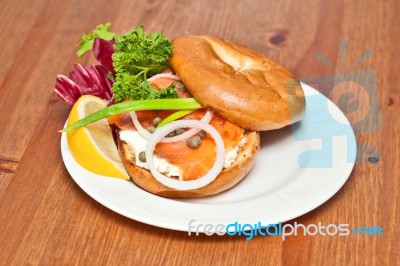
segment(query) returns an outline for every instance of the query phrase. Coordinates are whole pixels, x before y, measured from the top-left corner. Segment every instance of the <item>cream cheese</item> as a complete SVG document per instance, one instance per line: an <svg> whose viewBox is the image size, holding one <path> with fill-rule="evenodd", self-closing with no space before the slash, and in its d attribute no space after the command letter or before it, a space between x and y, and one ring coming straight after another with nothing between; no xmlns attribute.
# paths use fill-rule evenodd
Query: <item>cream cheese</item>
<svg viewBox="0 0 400 266"><path fill-rule="evenodd" d="M238 144L234 147L232 148L226 149L225 154L224 168L228 168L235 163L236 160L238 156L239 149L244 146L247 140L247 137L242 137Z"/></svg>
<svg viewBox="0 0 400 266"><path fill-rule="evenodd" d="M139 152L146 151L147 139L142 136L138 131L128 130L120 130L119 135L120 139L128 144L135 152L135 157L136 165L142 168L149 169L147 162L143 162L139 160ZM167 161L156 156L154 156L154 162L155 166L159 172L169 177L177 177L182 181L182 171L177 167L171 164ZM240 141L234 148L226 149L225 154L224 168L227 168L234 164L237 158L239 150L247 141L247 137L243 137Z"/></svg>
<svg viewBox="0 0 400 266"><path fill-rule="evenodd" d="M139 153L146 150L147 139L144 138L138 131L128 130L120 130L119 133L120 139L128 144L135 152L135 164L142 168L149 169L147 162L143 162L139 160ZM163 174L169 177L178 177L180 180L182 177L181 170L177 167L169 163L165 160L154 156L154 164L158 171Z"/></svg>

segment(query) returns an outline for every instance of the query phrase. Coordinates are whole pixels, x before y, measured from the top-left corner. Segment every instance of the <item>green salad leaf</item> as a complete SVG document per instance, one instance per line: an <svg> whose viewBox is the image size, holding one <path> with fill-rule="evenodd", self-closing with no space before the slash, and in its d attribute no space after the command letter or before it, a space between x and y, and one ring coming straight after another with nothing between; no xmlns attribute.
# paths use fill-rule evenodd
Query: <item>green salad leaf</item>
<svg viewBox="0 0 400 266"><path fill-rule="evenodd" d="M110 32L111 23L107 23L105 24L100 24L96 26L96 27L91 34L84 34L83 33L81 42L78 45L78 49L77 56L80 57L84 55L84 54L92 49L94 40L96 38L100 38L106 40L112 40L114 36L114 33Z"/></svg>

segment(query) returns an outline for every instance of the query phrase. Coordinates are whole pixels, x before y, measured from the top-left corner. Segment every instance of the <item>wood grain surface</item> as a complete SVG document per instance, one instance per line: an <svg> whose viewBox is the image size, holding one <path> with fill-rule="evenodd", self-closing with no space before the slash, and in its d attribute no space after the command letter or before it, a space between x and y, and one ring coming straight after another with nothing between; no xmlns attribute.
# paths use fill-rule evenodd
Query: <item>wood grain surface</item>
<svg viewBox="0 0 400 266"><path fill-rule="evenodd" d="M2 124L0 134L0 265L148 265L192 264L200 265L398 265L400 258L399 216L400 140L400 2L395 0L320 1L316 0L193 1L163 0L142 1L74 0L63 1L47 0L0 0L0 120ZM155 227L128 219L100 205L81 190L68 174L61 159L59 130L65 122L70 109L52 92L57 74L68 74L75 62L92 63L88 56L78 60L74 54L82 33L91 31L96 24L110 21L115 32L123 32L138 24L144 24L147 31L161 30L170 38L187 34L212 34L243 44L260 51L286 66L300 78L350 73L371 69L374 77L363 85L376 84L375 98L379 104L378 110L379 117L365 121L356 130L359 147L359 159L347 183L334 197L318 208L289 222L333 224L347 223L353 226L382 226L384 236L292 236L283 241L278 237L257 237L247 242L243 237L215 236L189 236L185 233ZM356 66L352 65L365 51L370 51L370 56ZM340 51L340 42L347 43L346 57ZM323 62L322 53L331 63Z"/></svg>

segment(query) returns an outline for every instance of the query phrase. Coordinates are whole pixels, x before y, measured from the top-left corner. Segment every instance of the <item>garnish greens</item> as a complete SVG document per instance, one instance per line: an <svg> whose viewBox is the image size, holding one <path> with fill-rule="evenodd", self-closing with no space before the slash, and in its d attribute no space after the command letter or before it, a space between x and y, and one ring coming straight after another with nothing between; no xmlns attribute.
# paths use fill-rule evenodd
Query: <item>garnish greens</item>
<svg viewBox="0 0 400 266"><path fill-rule="evenodd" d="M115 51L112 56L114 69L116 73L115 82L112 88L115 101L120 102L126 99L136 100L155 99L164 99L179 98L174 89L174 84L167 88L160 90L152 88L147 79L152 76L161 72L168 67L167 61L172 51L172 43L161 33L145 34L143 26L138 26L131 31L121 35L114 35L115 43L114 47Z"/></svg>
<svg viewBox="0 0 400 266"><path fill-rule="evenodd" d="M92 49L93 43L95 38L100 38L106 40L115 40L114 51L112 58L115 76L109 79L114 82L112 88L113 96L116 103L83 118L61 130L63 133L86 125L97 121L112 115L141 110L179 110L173 115L161 123L165 124L179 118L198 109L203 107L195 98L185 98L179 99L175 89L175 85L171 84L168 88L159 89L153 88L147 80L150 77L161 72L169 67L167 61L172 52L173 47L171 42L161 33L145 34L143 26L139 26L128 32L121 35L115 34L109 31L111 23L98 25L94 31L90 34L82 36L82 40L79 46L78 56L81 56Z"/></svg>
<svg viewBox="0 0 400 266"><path fill-rule="evenodd" d="M96 38L100 38L106 40L112 40L114 36L114 33L110 32L109 30L111 26L110 22L105 24L100 24L96 26L96 27L91 34L84 34L83 33L81 42L78 45L79 50L78 48L77 56L80 57L84 55L84 54L92 49L94 40Z"/></svg>
<svg viewBox="0 0 400 266"><path fill-rule="evenodd" d="M158 124L157 128L159 128L174 121L187 115L195 111L194 109L192 110L180 110L176 112L173 113L167 117Z"/></svg>
<svg viewBox="0 0 400 266"><path fill-rule="evenodd" d="M124 113L133 111L148 110L191 110L191 112L196 109L202 108L202 106L196 99L192 98L181 98L177 99L163 99L143 100L129 101L116 104L107 107L89 115L83 118L61 130L61 132L66 132L84 126L102 119L112 115Z"/></svg>

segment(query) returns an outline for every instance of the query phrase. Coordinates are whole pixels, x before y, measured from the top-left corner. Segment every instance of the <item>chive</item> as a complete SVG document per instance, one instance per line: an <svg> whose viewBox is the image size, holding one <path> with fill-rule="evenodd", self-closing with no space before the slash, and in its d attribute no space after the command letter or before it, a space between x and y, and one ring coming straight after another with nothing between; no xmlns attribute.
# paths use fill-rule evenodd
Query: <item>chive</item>
<svg viewBox="0 0 400 266"><path fill-rule="evenodd" d="M196 110L182 110L175 112L167 117L158 124L157 128L159 128L178 119L187 115L195 111Z"/></svg>
<svg viewBox="0 0 400 266"><path fill-rule="evenodd" d="M91 114L64 128L59 132L67 132L71 130L76 129L89 124L97 121L112 115L124 113L133 111L148 110L188 110L193 111L193 109L198 109L202 108L201 104L194 98L180 98L176 99L163 99L141 100L124 102L112 105Z"/></svg>

